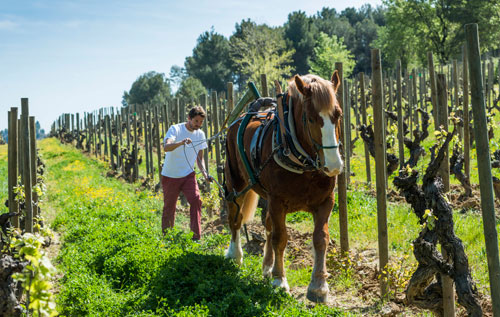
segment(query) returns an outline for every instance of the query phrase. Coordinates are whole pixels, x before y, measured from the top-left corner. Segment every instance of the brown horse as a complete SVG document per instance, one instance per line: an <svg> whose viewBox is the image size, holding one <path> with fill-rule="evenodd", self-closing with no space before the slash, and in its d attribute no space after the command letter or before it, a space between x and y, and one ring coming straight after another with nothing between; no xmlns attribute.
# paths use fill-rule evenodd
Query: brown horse
<svg viewBox="0 0 500 317"><path fill-rule="evenodd" d="M316 302L327 302L329 289L326 280L328 276L326 268L326 250L329 243L328 221L334 202L334 192L337 176L341 171L343 164L338 148L339 122L342 112L336 98L336 92L340 84L338 75L335 70L330 82L314 75L296 76L290 81L285 102L293 105L290 115L295 127L295 138L307 155L310 166L305 162L303 171L291 171L283 167L273 155L276 147L272 131L267 130L263 137L261 153L262 168L259 172L257 183L248 191L249 175L238 152L237 139L237 131L241 121L232 125L227 134L227 158L225 168L227 192L237 193L248 190L228 203L228 221L232 233L230 245L225 256L233 259L241 265L243 254L240 241L240 227L252 218L257 205L259 195L267 200L268 208L265 222L266 234L263 263L263 276L273 276L273 285L289 291L289 286L286 279L284 265L284 252L287 242L287 235L285 223L286 214L298 211L307 211L313 214L314 220L313 242L314 250L314 264L311 281L307 293L307 298ZM247 157L250 162L250 145L253 135L260 124L260 120L252 120L246 127L243 137L243 145Z"/></svg>

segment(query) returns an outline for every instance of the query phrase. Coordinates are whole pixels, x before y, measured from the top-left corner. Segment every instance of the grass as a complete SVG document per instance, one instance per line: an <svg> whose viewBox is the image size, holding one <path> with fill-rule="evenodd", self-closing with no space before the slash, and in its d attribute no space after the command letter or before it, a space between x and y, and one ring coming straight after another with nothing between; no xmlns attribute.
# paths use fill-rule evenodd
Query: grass
<svg viewBox="0 0 500 317"><path fill-rule="evenodd" d="M58 297L58 309L62 314L70 316L97 315L106 316L119 316L132 314L142 316L168 315L173 316L264 316L280 314L301 316L334 315L342 314L338 309L320 306L310 309L283 292L271 287L268 281L260 276L260 257L248 256L240 269L222 255L229 242L228 235L210 235L204 237L202 244L191 242L191 234L179 229L188 227L187 218L180 213L175 229L169 231L163 238L160 229L160 212L162 205L162 198L147 191L137 191L134 186L113 178L106 178L106 164L88 158L69 146L60 145L56 139L48 139L39 143L47 163L48 175L48 192L47 203L57 212L51 225L64 237L58 260L58 267L64 275Z"/></svg>

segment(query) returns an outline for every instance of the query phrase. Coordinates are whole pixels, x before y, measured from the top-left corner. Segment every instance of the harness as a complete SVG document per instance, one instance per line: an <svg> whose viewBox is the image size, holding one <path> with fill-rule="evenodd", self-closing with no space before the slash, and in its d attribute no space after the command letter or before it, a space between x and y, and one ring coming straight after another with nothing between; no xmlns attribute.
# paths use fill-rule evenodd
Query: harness
<svg viewBox="0 0 500 317"><path fill-rule="evenodd" d="M324 146L316 142L312 136L307 121L307 117L305 111L303 112L302 119L303 126L315 151L314 157L307 153L300 144L297 138L293 113L293 103L288 93L278 95L276 100L269 101L270 98L260 98L253 102L249 107L249 111L234 122L234 124L241 121L237 134L237 140L238 152L243 162L249 178L249 184L240 192L236 192L226 193L226 199L235 202L236 198L242 195L252 188L255 184L260 183L259 176L265 166L267 165L271 158L281 167L291 172L299 174L306 172L316 171L322 169L322 164L319 153L320 149L325 149L338 148L339 144L335 144L328 146ZM260 125L256 130L251 140L250 147L250 161L248 160L243 143L244 134L249 122L256 119L260 121ZM263 162L262 158L262 149L266 134L272 129L272 152ZM265 102L272 104L272 110L265 112L259 112L260 106ZM280 117L277 102L280 102L283 106L283 118ZM282 125L285 131L280 130ZM261 183L261 187L265 190Z"/></svg>

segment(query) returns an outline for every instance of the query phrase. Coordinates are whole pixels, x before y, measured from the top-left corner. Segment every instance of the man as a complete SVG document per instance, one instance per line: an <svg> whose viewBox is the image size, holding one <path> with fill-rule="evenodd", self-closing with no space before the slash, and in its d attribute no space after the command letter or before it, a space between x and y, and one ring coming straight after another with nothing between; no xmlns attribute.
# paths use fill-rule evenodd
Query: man
<svg viewBox="0 0 500 317"><path fill-rule="evenodd" d="M194 166L195 161L207 181L211 180L205 168L203 150L207 148L204 132L200 129L205 118L206 114L203 108L199 106L195 106L190 111L188 115L188 121L171 126L168 131L164 139L164 149L166 153L162 173L162 183L164 199L164 205L162 219L162 232L164 233L166 229L174 227L175 217L176 205L179 194L182 190L190 205L190 229L194 232L193 240L199 240L201 237L201 202L198 185L196 181Z"/></svg>

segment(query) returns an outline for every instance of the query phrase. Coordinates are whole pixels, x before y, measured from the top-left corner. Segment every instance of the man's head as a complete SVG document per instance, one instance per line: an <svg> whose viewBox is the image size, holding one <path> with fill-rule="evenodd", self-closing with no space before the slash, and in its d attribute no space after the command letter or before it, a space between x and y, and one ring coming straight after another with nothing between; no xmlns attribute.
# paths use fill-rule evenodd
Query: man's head
<svg viewBox="0 0 500 317"><path fill-rule="evenodd" d="M189 130L196 130L200 129L202 125L205 118L206 114L204 110L201 106L195 106L189 111L188 116L187 126Z"/></svg>

